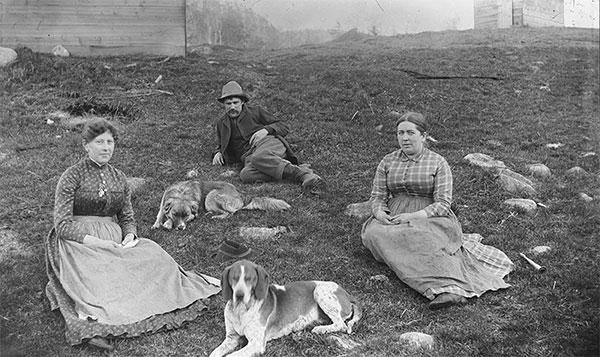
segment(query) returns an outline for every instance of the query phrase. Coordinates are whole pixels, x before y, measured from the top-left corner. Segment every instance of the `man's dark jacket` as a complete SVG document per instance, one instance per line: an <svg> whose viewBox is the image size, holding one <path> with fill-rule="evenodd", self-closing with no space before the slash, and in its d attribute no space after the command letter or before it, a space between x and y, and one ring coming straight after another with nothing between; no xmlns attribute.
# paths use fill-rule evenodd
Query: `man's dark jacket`
<svg viewBox="0 0 600 357"><path fill-rule="evenodd" d="M250 139L254 133L264 128L268 131L268 135L276 136L286 147L286 159L293 164L298 164L298 159L285 138L289 131L287 124L281 121L263 108L259 106L251 106L244 104L241 112L238 118L238 126L240 133L246 142L245 152L242 158L242 163L250 149ZM231 120L227 114L225 114L217 120L216 126L217 134L217 148L212 155L213 156L218 152L222 153L226 164L237 162L239 161L230 154L229 145L231 134Z"/></svg>

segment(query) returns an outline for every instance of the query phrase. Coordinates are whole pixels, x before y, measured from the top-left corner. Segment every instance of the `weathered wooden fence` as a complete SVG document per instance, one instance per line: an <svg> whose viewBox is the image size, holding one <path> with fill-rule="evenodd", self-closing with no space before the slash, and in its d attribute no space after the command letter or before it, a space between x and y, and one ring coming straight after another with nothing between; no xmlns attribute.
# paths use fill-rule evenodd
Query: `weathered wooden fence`
<svg viewBox="0 0 600 357"><path fill-rule="evenodd" d="M61 45L74 55L87 56L99 56L133 54L137 53L174 56L185 55L186 47L186 31L185 0L0 0L0 46L14 48L21 46L27 47L37 52L51 52L56 45Z"/></svg>

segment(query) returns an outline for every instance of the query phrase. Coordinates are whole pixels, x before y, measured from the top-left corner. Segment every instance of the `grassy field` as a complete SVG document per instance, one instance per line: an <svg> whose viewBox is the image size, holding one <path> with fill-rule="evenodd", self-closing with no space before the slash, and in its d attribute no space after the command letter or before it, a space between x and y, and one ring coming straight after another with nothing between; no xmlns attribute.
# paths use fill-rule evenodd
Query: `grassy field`
<svg viewBox="0 0 600 357"><path fill-rule="evenodd" d="M238 239L239 227L287 225L292 231L271 240L247 239L243 241L259 252L254 260L266 268L276 283L309 279L336 280L360 300L365 314L351 338L361 346L346 351L324 337L302 332L268 343L266 356L541 356L597 356L599 352L599 283L600 171L597 154L600 140L598 31L575 29L523 29L451 32L361 39L266 52L214 47L211 55L193 54L185 58L144 57L58 58L19 48L19 61L0 71L0 356L101 356L105 353L85 346L70 347L65 341L61 314L51 312L44 291L46 281L42 240L51 227L54 190L60 174L83 155L78 128L68 124L74 119L98 114L118 121L122 134L112 163L130 176L147 179L133 199L140 235L158 241L183 267L218 276L228 263L210 258L223 238ZM433 150L445 156L453 169L457 212L465 232L482 234L483 242L504 250L517 267L508 279L511 289L487 293L465 306L430 312L425 299L399 281L391 270L375 261L359 240L362 220L343 214L347 204L368 200L373 173L382 156L397 148L392 111L403 112L409 110L423 112L432 122ZM223 112L217 100L222 85L231 79L241 82L252 99L291 124L289 139L303 161L308 163L330 183L327 196L319 197L303 194L298 185L283 183L244 185L236 178L226 178L251 195L266 195L287 200L293 209L282 213L241 212L223 222L201 217L181 232L151 231L163 190L195 168L201 179L216 179L228 169L210 166L209 157L215 143L213 122ZM217 297L206 314L178 330L136 338L116 340L116 356L205 356L224 339L223 300ZM468 164L463 158L470 153L484 153L503 161L512 170L529 177L527 165L542 162L553 172L549 178L532 178L538 191L534 199L545 206L527 214L501 204L514 196L504 191L493 174ZM433 335L437 344L432 351L411 351L398 342L398 336L413 330ZM517 255L539 245L551 246L552 251L534 258L549 270L537 273ZM574 176L566 171L577 165L586 171ZM388 283L369 279L380 274L388 276ZM581 192L593 200L580 200Z"/></svg>

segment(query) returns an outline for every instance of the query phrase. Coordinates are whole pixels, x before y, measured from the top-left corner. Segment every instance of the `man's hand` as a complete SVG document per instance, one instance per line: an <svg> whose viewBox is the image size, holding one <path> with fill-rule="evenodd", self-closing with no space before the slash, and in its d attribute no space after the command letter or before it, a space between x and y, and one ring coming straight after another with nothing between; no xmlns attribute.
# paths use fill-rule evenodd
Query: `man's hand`
<svg viewBox="0 0 600 357"><path fill-rule="evenodd" d="M253 146L261 139L268 135L268 131L264 128L254 133L250 139L250 145Z"/></svg>
<svg viewBox="0 0 600 357"><path fill-rule="evenodd" d="M223 156L221 152L217 152L214 156L212 161L212 165L216 165L220 166L224 165L224 161Z"/></svg>

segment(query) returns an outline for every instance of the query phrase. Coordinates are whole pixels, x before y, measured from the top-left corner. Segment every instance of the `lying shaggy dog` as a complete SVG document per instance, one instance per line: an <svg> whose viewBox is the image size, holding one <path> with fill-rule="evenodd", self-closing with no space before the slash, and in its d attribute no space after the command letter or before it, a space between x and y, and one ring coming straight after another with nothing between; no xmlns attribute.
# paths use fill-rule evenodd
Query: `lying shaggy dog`
<svg viewBox="0 0 600 357"><path fill-rule="evenodd" d="M190 180L176 183L167 188L163 195L156 221L151 228L156 229L162 226L167 229L175 228L179 230L185 229L187 223L196 218L200 211L204 210L208 214L213 214L213 218L223 219L240 210L270 210L279 211L289 209L290 205L282 200L265 197L254 197L248 203L234 185L221 181L206 181Z"/></svg>
<svg viewBox="0 0 600 357"><path fill-rule="evenodd" d="M318 334L341 332L351 333L353 326L361 317L362 313L357 301L335 282L327 281L300 281L289 283L284 286L269 284L268 275L264 268L246 260L239 260L224 270L221 280L222 295L227 302L224 311L226 334L225 340L211 353L209 357L222 357L235 350L245 337L247 344L239 350L231 354L231 356L256 356L265 352L266 342L319 323L330 323L313 327L312 332Z"/></svg>

